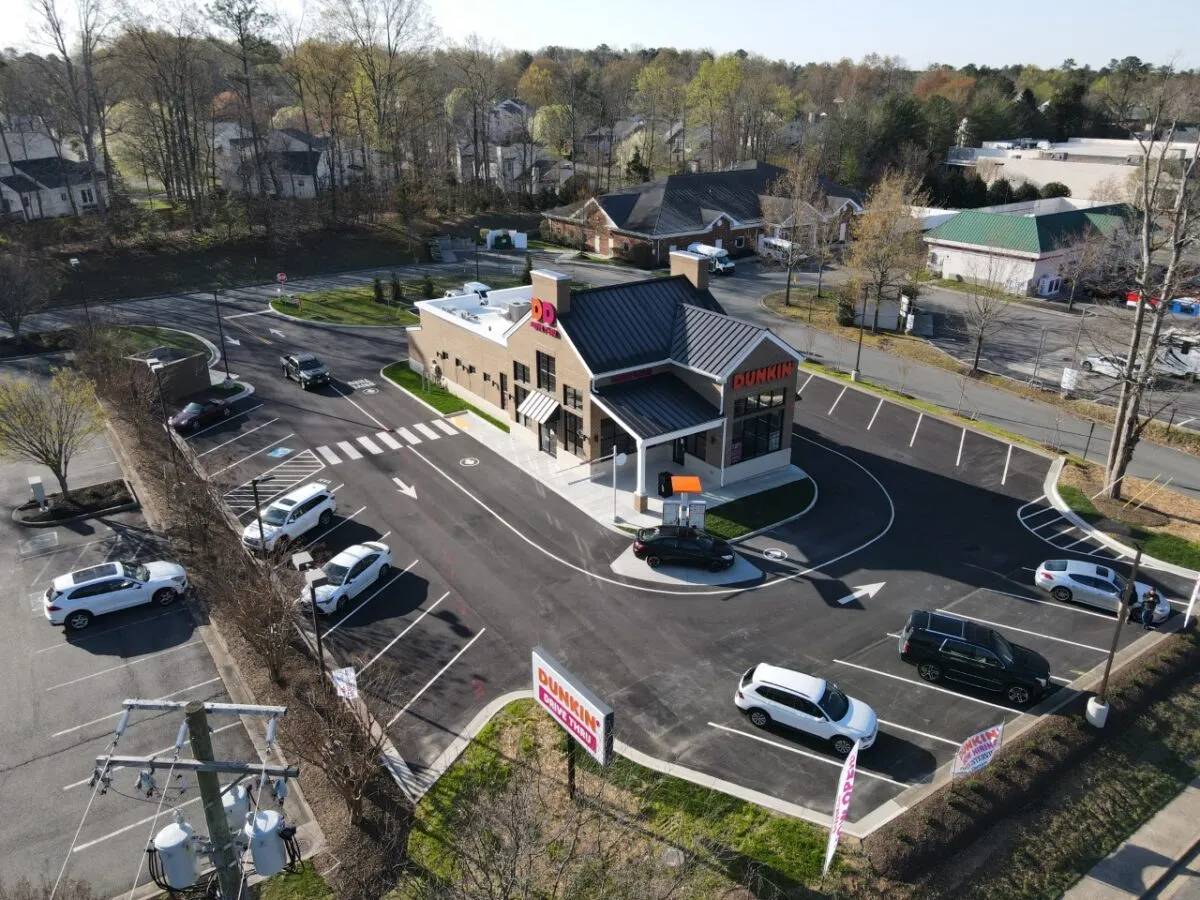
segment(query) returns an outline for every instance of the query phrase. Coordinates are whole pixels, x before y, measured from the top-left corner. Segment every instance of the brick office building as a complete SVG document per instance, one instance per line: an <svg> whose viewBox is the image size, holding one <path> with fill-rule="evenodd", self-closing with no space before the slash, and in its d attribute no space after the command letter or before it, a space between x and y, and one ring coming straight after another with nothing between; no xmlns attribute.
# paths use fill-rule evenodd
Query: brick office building
<svg viewBox="0 0 1200 900"><path fill-rule="evenodd" d="M708 290L707 260L691 253L671 253L671 277L572 292L568 276L536 269L531 287L492 292L487 299L457 297L417 302L421 324L409 329L409 365L442 380L446 387L493 415L513 423L513 433L552 455L569 454L581 460L599 460L616 450L633 455L637 473L636 506L645 509L648 471L664 464L722 485L789 465L799 353L768 330L727 315Z"/></svg>

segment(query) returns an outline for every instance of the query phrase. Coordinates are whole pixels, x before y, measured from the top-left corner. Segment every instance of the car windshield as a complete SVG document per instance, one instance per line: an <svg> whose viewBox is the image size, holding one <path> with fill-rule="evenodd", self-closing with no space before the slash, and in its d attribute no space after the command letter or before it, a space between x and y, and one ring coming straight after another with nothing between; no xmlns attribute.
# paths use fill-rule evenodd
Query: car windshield
<svg viewBox="0 0 1200 900"><path fill-rule="evenodd" d="M201 412L203 408L200 403L192 402L184 406L183 412L189 414L197 414Z"/></svg>
<svg viewBox="0 0 1200 900"><path fill-rule="evenodd" d="M269 507L262 517L264 523L267 524L277 526L284 524L287 518L288 510L277 507Z"/></svg>
<svg viewBox="0 0 1200 900"><path fill-rule="evenodd" d="M999 634L994 634L994 641L993 648L1006 666L1012 666L1014 659L1014 653L1011 644Z"/></svg>
<svg viewBox="0 0 1200 900"><path fill-rule="evenodd" d="M343 584L349 572L349 568L329 561L323 568L324 573L331 585L339 585Z"/></svg>
<svg viewBox="0 0 1200 900"><path fill-rule="evenodd" d="M301 369L306 370L317 369L322 366L321 362L315 358L299 359L299 365Z"/></svg>
<svg viewBox="0 0 1200 900"><path fill-rule="evenodd" d="M843 692L835 685L831 683L826 683L825 691L817 703L833 722L837 722L844 718L849 708L849 700Z"/></svg>
<svg viewBox="0 0 1200 900"><path fill-rule="evenodd" d="M142 582L147 582L151 576L146 566L139 564L127 565L126 570L129 575L136 580Z"/></svg>

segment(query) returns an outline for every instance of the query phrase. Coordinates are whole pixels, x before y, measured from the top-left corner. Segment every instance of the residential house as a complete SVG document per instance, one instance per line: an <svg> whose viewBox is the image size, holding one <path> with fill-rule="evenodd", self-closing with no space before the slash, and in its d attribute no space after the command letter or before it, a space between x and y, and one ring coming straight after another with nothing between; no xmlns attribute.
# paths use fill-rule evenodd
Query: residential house
<svg viewBox="0 0 1200 900"><path fill-rule="evenodd" d="M802 246L812 246L818 226L836 221L838 227L829 229L838 242L847 240L850 222L854 216L863 212L867 197L864 193L835 183L822 175L817 175L815 191L807 200L797 203L790 197L764 196L759 199L766 225L764 232L765 236L793 242Z"/></svg>
<svg viewBox="0 0 1200 900"><path fill-rule="evenodd" d="M490 141L496 144L503 144L528 138L527 132L532 128L532 122L536 111L534 107L516 98L507 98L494 105L488 112L488 133Z"/></svg>
<svg viewBox="0 0 1200 900"><path fill-rule="evenodd" d="M0 132L0 216L21 221L77 215L97 209L96 190L100 191L102 200L107 201L109 194L108 184L103 172L92 168L59 142L44 134L24 130Z"/></svg>
<svg viewBox="0 0 1200 900"><path fill-rule="evenodd" d="M1071 258L1071 247L1090 230L1113 239L1126 230L1132 210L1124 204L1098 204L1064 198L1054 198L961 211L930 230L924 237L928 247L927 269L939 278L988 284L1015 295L1055 296L1062 288L1062 270Z"/></svg>
<svg viewBox="0 0 1200 900"><path fill-rule="evenodd" d="M269 195L303 199L315 197L319 190L329 185L331 176L328 138L315 137L299 129L271 129L258 138L263 145L261 156L266 175L265 193ZM252 134L237 123L218 123L213 133L217 177L228 191L246 196L256 196L259 192L259 176L255 169Z"/></svg>
<svg viewBox="0 0 1200 900"><path fill-rule="evenodd" d="M735 255L751 252L764 223L760 200L785 170L757 160L726 171L672 175L544 213L551 232L565 242L585 246L596 255L622 258L644 264L664 264L673 250L682 250L695 241L725 248Z"/></svg>

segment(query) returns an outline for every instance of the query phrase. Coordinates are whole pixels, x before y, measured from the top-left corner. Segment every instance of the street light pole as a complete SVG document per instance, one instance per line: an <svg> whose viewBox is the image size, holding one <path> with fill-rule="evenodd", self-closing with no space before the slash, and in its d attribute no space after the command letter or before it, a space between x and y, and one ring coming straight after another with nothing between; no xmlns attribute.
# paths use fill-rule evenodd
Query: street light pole
<svg viewBox="0 0 1200 900"><path fill-rule="evenodd" d="M325 674L323 651L323 640L318 616L317 599L317 587L328 581L323 571L319 569L311 569L305 572L309 587L312 619L316 646L317 663L323 679Z"/></svg>
<svg viewBox="0 0 1200 900"><path fill-rule="evenodd" d="M859 331L855 364L851 374L852 381L859 381L860 369L861 352L863 344L863 338L865 327L866 305L866 296L867 292L865 287L861 290L862 298L862 306L859 325Z"/></svg>
<svg viewBox="0 0 1200 900"><path fill-rule="evenodd" d="M1088 700L1086 714L1087 722L1098 728L1103 728L1106 722L1109 706L1106 695L1110 675L1122 629L1128 616L1131 594L1134 592L1142 555L1142 548L1138 546L1132 566L1131 575L1121 596L1117 613L1117 618L1101 684L1096 696Z"/></svg>
<svg viewBox="0 0 1200 900"><path fill-rule="evenodd" d="M272 480L273 476L268 475L264 476L257 476L251 479L252 492L255 511L256 520L258 527L260 539L260 548L265 554L267 549L266 546L265 533L263 528L258 488L259 483Z"/></svg>
<svg viewBox="0 0 1200 900"><path fill-rule="evenodd" d="M216 315L220 338L222 359L224 363L226 382L231 379L226 348L225 338L219 300L219 292L214 290L213 294L216 311Z"/></svg>
<svg viewBox="0 0 1200 900"><path fill-rule="evenodd" d="M159 395L161 416L164 429L164 436L167 443L170 457L177 481L179 480L178 461L176 455L176 447L172 439L168 413L165 401L165 395L161 379L161 371L165 366L156 360L147 360L151 363L150 367L155 376Z"/></svg>

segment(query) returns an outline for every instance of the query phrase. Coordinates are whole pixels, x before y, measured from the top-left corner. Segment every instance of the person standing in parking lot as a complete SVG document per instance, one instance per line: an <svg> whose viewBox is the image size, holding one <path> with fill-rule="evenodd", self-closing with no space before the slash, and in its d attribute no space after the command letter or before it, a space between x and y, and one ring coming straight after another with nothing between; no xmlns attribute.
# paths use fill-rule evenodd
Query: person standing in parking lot
<svg viewBox="0 0 1200 900"><path fill-rule="evenodd" d="M1150 587L1146 592L1142 599L1141 606L1141 622L1142 630L1150 630L1153 626L1153 621L1156 610L1158 606L1158 597L1155 587Z"/></svg>

